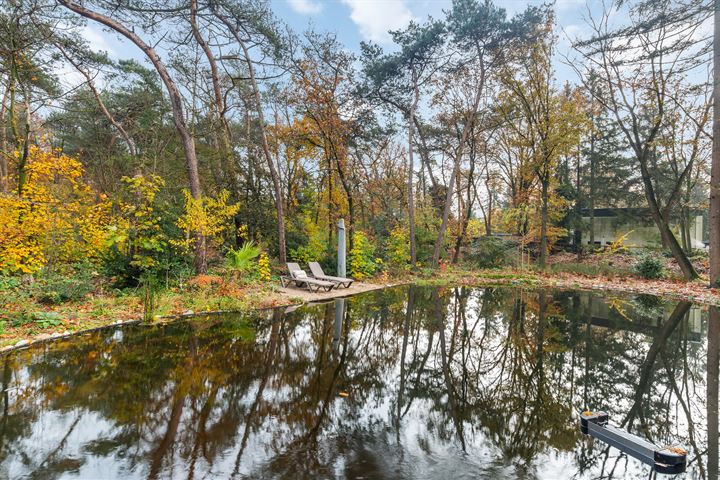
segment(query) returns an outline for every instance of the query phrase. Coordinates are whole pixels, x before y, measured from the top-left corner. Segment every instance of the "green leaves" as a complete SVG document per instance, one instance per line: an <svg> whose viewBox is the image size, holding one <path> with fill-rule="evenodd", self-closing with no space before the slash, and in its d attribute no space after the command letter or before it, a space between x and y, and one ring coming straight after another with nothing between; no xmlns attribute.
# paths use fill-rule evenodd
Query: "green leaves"
<svg viewBox="0 0 720 480"><path fill-rule="evenodd" d="M664 265L660 259L651 255L646 255L639 260L635 265L635 271L641 276L646 279L660 279L664 274Z"/></svg>
<svg viewBox="0 0 720 480"><path fill-rule="evenodd" d="M353 247L350 253L350 273L353 278L360 280L371 277L374 274L378 267L374 256L375 252L375 247L370 241L366 234L362 232L355 232L353 236Z"/></svg>
<svg viewBox="0 0 720 480"><path fill-rule="evenodd" d="M260 247L256 246L252 240L244 243L240 249L230 249L226 255L226 265L230 268L242 272L249 270L253 265L253 260L260 255L261 251Z"/></svg>

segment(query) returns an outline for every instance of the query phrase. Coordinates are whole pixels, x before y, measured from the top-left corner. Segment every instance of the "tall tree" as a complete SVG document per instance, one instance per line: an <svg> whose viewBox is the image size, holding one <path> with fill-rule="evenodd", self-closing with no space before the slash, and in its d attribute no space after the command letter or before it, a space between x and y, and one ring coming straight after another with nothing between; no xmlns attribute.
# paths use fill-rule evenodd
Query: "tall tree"
<svg viewBox="0 0 720 480"><path fill-rule="evenodd" d="M256 72L256 67L260 62L253 58L252 46L257 46L261 49L261 53L269 53L277 55L280 50L280 39L278 33L272 24L273 18L266 4L258 3L250 3L244 4L233 0L209 1L209 7L216 19L226 27L239 50L233 54L225 54L222 58L242 61L245 65L252 94L252 104L258 119L259 130L262 150L272 181L277 218L278 242L278 254L280 262L284 263L286 259L286 237L283 193L281 180L269 145L260 81Z"/></svg>
<svg viewBox="0 0 720 480"><path fill-rule="evenodd" d="M720 286L720 0L714 0L713 4L714 8L713 47L713 94L712 133L713 137L710 186L709 209L709 223L710 263L709 282L711 286ZM713 314L720 317L716 309ZM720 321L716 316L715 321Z"/></svg>
<svg viewBox="0 0 720 480"><path fill-rule="evenodd" d="M444 245L446 232L453 202L454 189L469 135L478 114L488 78L497 73L497 69L507 61L522 43L531 41L537 30L536 26L545 22L549 11L545 8L530 8L508 21L504 10L497 7L489 0L482 2L475 0L454 0L446 19L447 27L452 39L451 43L455 58L448 68L458 70L466 69L466 75L475 79L475 87L471 102L462 112L461 131L456 149L452 154L452 167L445 196L441 222L433 250L433 265L437 267Z"/></svg>
<svg viewBox="0 0 720 480"><path fill-rule="evenodd" d="M7 190L8 163L15 163L16 179L15 189L18 195L22 195L27 176L27 165L30 145L34 134L33 119L35 112L50 104L53 99L61 95L57 79L54 70L57 65L55 59L47 52L53 34L44 22L35 22L43 3L33 2L6 2L0 5L0 38L4 39L0 52L0 77L5 88L2 99L0 123L4 150L0 152L0 191ZM8 148L6 133L6 126L9 131L12 149Z"/></svg>
<svg viewBox="0 0 720 480"><path fill-rule="evenodd" d="M604 94L595 97L604 107L611 111L631 147L641 174L645 197L652 217L659 231L663 242L671 251L686 279L695 279L698 275L671 229L669 223L669 213L677 200L680 189L675 187L665 202L659 197L657 183L653 180L651 160L654 153L655 145L667 120L668 109L673 108L673 88L678 77L685 75L698 65L698 59L692 55L696 43L691 40L698 26L677 21L672 23L662 17L655 23L648 23L648 17L659 11L667 11L670 2L662 2L651 13L641 8L631 8L630 14L635 40L631 46L627 45L627 34L612 32L609 27L612 9L605 9L599 20L588 19L593 33L593 38L576 44L577 49L586 61L586 68L595 68L602 81ZM680 184L690 172L691 164L678 176Z"/></svg>
<svg viewBox="0 0 720 480"><path fill-rule="evenodd" d="M289 95L297 113L301 116L298 122L304 139L322 152L327 186L328 212L328 233L333 232L335 220L343 213L348 213L348 228L351 250L357 215L356 171L349 149L354 137L359 134L360 122L365 107L353 94L355 84L353 64L355 57L347 52L334 35L320 35L311 31L305 33L305 44L302 49L302 54L293 60L293 81ZM338 184L347 204L347 210L334 204L333 185Z"/></svg>
<svg viewBox="0 0 720 480"><path fill-rule="evenodd" d="M374 98L395 108L405 116L407 123L407 147L408 151L407 192L411 268L417 267L417 252L415 228L415 197L414 193L415 171L414 153L415 149L415 128L422 89L433 80L443 63L441 59L445 28L443 23L431 20L423 25L411 22L406 29L391 32L393 40L400 48L398 52L384 55L379 46L372 44L362 44L364 69L367 85L366 98L370 99Z"/></svg>
<svg viewBox="0 0 720 480"><path fill-rule="evenodd" d="M87 3L81 5L68 0L57 0L61 5L79 15L109 28L128 39L142 51L153 65L167 90L172 108L174 123L182 142L191 196L197 201L202 201L202 192L194 137L185 117L183 99L180 90L170 74L165 64L154 47L144 41L131 25L124 25L119 19L118 10L114 10L112 17L86 7ZM207 249L206 240L202 234L196 234L194 241L195 270L199 273L207 272ZM136 13L135 8L129 8L130 16Z"/></svg>
<svg viewBox="0 0 720 480"><path fill-rule="evenodd" d="M551 17L542 28L543 33L535 43L528 58L519 62L520 75L506 68L502 79L516 105L509 113L508 127L515 130L521 140L529 149L532 169L540 187L540 202L539 265L541 269L546 268L549 247L550 203L552 183L556 177L556 172L561 158L569 155L577 147L582 132L583 122L579 92L569 92L565 95L561 94L555 86L551 61L554 39L552 33L553 21Z"/></svg>

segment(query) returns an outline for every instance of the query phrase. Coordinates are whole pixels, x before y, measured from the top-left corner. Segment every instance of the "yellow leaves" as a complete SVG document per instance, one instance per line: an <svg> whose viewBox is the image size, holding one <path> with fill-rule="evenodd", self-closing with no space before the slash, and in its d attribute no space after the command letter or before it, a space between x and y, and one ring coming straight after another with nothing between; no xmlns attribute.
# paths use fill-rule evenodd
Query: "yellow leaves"
<svg viewBox="0 0 720 480"><path fill-rule="evenodd" d="M636 246L631 244L627 246L626 242L630 234L634 232L634 230L631 230L624 234L620 234L608 245L605 248L601 254L604 256L611 256L624 250L627 248Z"/></svg>
<svg viewBox="0 0 720 480"><path fill-rule="evenodd" d="M258 275L261 281L265 281L267 282L271 280L271 269L269 260L268 255L264 252L262 252L259 257L257 267L258 271Z"/></svg>
<svg viewBox="0 0 720 480"><path fill-rule="evenodd" d="M222 235L232 228L231 218L239 211L239 204L228 204L229 192L223 190L216 198L210 197L202 197L198 199L193 198L188 190L182 190L185 198L185 212L177 221L178 227L185 231L188 242L190 237L198 234L218 244L222 242Z"/></svg>
<svg viewBox="0 0 720 480"><path fill-rule="evenodd" d="M22 196L8 194L0 196L0 272L7 274L18 273L34 273L50 262L68 262L96 258L106 246L107 226L110 222L110 205L106 199L98 197L92 189L82 182L83 167L76 159L62 154L57 150L44 150L34 145L30 146L25 170L27 175Z"/></svg>

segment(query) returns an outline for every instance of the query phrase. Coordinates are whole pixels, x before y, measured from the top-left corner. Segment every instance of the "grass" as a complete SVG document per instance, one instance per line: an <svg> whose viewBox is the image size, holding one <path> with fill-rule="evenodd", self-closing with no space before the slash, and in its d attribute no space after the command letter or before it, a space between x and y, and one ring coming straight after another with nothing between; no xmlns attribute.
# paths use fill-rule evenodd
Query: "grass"
<svg viewBox="0 0 720 480"><path fill-rule="evenodd" d="M143 292L141 288L104 291L100 289L80 299L49 305L43 304L33 295L29 294L31 286L22 285L15 282L0 285L0 347L14 345L19 340L37 335L85 330L124 321L141 319L143 315ZM244 311L258 307L273 306L280 302L287 302L280 295L274 283L269 284L256 281L238 280L221 273L217 275L208 276L200 281L170 288L160 288L155 298L156 303L153 316L173 316L189 311L200 313L211 311Z"/></svg>
<svg viewBox="0 0 720 480"><path fill-rule="evenodd" d="M589 264L587 263L559 263L550 265L549 271L552 273L568 273L587 276L637 276L633 269L613 266L606 263Z"/></svg>

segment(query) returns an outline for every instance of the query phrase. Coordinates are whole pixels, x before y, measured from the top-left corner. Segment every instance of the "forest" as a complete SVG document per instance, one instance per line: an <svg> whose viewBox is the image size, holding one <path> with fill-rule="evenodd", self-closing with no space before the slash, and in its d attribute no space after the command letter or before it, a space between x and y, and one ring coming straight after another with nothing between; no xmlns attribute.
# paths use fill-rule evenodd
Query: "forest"
<svg viewBox="0 0 720 480"><path fill-rule="evenodd" d="M0 6L0 282L2 328L66 328L65 320L47 307L91 299L85 313L101 317L120 304L152 303L155 290L175 294L220 284L226 307L233 308L246 287L270 290L287 262L320 262L328 273L336 271L337 223L343 218L348 232L348 274L359 280L428 277L450 270L481 278L487 270L536 273L694 281L700 290L720 279L720 157L713 154L714 81L713 1L640 0L588 5L581 34L566 31L557 24L555 4L532 4L512 15L491 0L451 0L438 18L412 19L404 28L391 31L391 44L366 41L350 49L335 33L311 28L297 32L280 20L267 0L8 0ZM127 57L116 59L94 45L87 33L88 25L124 43ZM599 216L612 210L612 235L600 234ZM644 245L632 244L633 231L652 231ZM560 81L558 67L573 74Z"/></svg>

